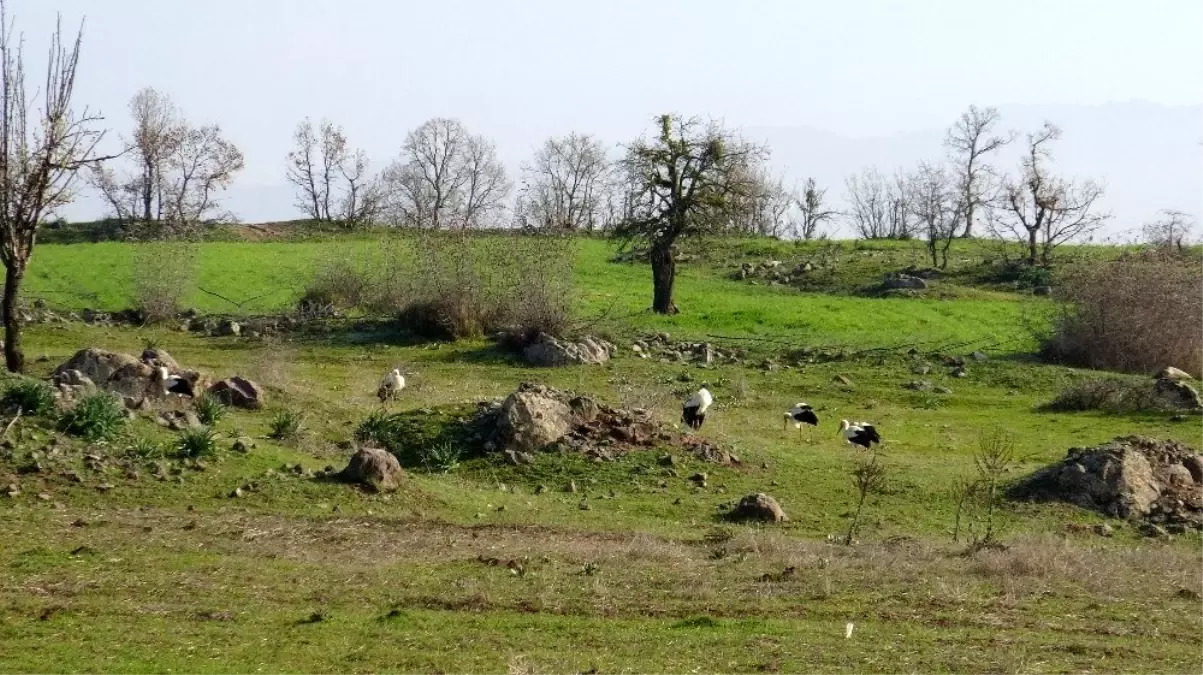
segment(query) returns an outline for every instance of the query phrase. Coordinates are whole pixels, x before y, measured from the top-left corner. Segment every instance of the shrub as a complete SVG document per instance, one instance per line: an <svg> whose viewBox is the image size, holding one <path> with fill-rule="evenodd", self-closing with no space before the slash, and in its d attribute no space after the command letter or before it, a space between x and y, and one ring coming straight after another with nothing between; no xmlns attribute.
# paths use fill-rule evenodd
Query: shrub
<svg viewBox="0 0 1203 675"><path fill-rule="evenodd" d="M20 378L7 386L0 400L0 406L7 408L19 408L25 415L44 415L53 411L55 404L55 390L48 384L42 381L24 378Z"/></svg>
<svg viewBox="0 0 1203 675"><path fill-rule="evenodd" d="M442 442L426 446L419 451L420 459L424 468L429 472L448 473L458 467L459 462L462 452L459 446L450 442Z"/></svg>
<svg viewBox="0 0 1203 675"><path fill-rule="evenodd" d="M303 420L303 416L300 412L289 410L284 410L276 414L270 422L270 426L269 437L281 441L293 440L300 435Z"/></svg>
<svg viewBox="0 0 1203 675"><path fill-rule="evenodd" d="M215 396L208 392L204 392L201 396L197 398L194 405L199 421L206 426L214 426L224 417L228 410L226 406Z"/></svg>
<svg viewBox="0 0 1203 675"><path fill-rule="evenodd" d="M329 263L315 274L297 303L297 312L306 318L322 318L334 315L338 312L359 308L369 304L373 289L373 282L365 272L355 265L343 260L338 260Z"/></svg>
<svg viewBox="0 0 1203 675"><path fill-rule="evenodd" d="M131 258L134 299L146 322L151 323L174 317L182 308L182 301L196 287L197 249L193 244L186 242L148 242L135 245Z"/></svg>
<svg viewBox="0 0 1203 675"><path fill-rule="evenodd" d="M1170 410L1176 408L1173 401L1157 390L1155 381L1151 380L1131 381L1113 378L1090 380L1076 384L1060 393L1050 402L1042 407L1046 410L1060 412L1072 412L1097 410L1112 413L1128 413L1132 412Z"/></svg>
<svg viewBox="0 0 1203 675"><path fill-rule="evenodd" d="M1065 275L1058 287L1058 311L1051 336L1045 338L1043 353L1046 358L1091 368L1148 373L1173 365L1197 375L1203 371L1203 269L1199 261L1153 252L1126 255L1117 261L1078 266Z"/></svg>
<svg viewBox="0 0 1203 675"><path fill-rule="evenodd" d="M176 447L178 454L182 457L194 459L198 458L215 456L218 451L217 436L215 431L210 427L200 427L183 430L180 434Z"/></svg>
<svg viewBox="0 0 1203 675"><path fill-rule="evenodd" d="M126 412L121 402L112 394L105 392L99 392L82 398L77 404L62 413L59 418L59 428L65 433L80 437L90 442L104 441L114 438L124 427L127 421Z"/></svg>
<svg viewBox="0 0 1203 675"><path fill-rule="evenodd" d="M164 455L163 446L149 439L139 437L134 439L126 451L127 455L147 460L160 458Z"/></svg>

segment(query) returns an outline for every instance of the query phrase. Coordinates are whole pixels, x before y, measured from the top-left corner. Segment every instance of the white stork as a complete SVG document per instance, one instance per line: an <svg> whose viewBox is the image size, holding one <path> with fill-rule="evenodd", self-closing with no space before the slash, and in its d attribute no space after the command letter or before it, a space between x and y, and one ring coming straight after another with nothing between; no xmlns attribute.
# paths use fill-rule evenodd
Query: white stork
<svg viewBox="0 0 1203 675"><path fill-rule="evenodd" d="M382 403L395 399L406 386L405 379L396 367L383 377L377 391L377 395Z"/></svg>
<svg viewBox="0 0 1203 675"><path fill-rule="evenodd" d="M818 426L818 419L813 407L804 402L797 402L795 406L788 411L784 413L783 430L788 428L789 424L793 424L800 434L803 424L814 426Z"/></svg>
<svg viewBox="0 0 1203 675"><path fill-rule="evenodd" d="M850 423L847 419L841 420L840 431L840 435L851 445L857 446L867 449L871 449L872 444L881 442L881 438L873 425L865 422L860 422Z"/></svg>
<svg viewBox="0 0 1203 675"><path fill-rule="evenodd" d="M156 379L163 388L166 393L172 393L190 397L194 396L193 384L187 379L177 376L171 375L166 367L160 366L155 369Z"/></svg>
<svg viewBox="0 0 1203 675"><path fill-rule="evenodd" d="M683 405L682 421L691 428L695 430L700 429L704 421L705 414L708 409L713 403L713 397L704 384L700 389L695 392Z"/></svg>

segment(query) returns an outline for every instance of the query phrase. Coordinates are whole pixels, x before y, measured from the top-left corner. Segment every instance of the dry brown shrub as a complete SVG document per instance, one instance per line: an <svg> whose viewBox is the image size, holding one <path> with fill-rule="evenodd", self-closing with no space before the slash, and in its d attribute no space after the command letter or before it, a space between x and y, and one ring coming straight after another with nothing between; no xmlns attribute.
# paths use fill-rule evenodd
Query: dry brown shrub
<svg viewBox="0 0 1203 675"><path fill-rule="evenodd" d="M1045 342L1044 354L1052 359L1090 368L1151 373L1171 364L1199 376L1203 371L1203 266L1197 258L1164 251L1147 251L1123 256L1119 260L1077 266L1064 275L1057 292L1059 308L1052 334Z"/></svg>
<svg viewBox="0 0 1203 675"><path fill-rule="evenodd" d="M183 308L182 303L196 288L197 280L198 250L195 244L185 241L157 241L135 244L131 258L131 268L135 303L149 324L172 318Z"/></svg>

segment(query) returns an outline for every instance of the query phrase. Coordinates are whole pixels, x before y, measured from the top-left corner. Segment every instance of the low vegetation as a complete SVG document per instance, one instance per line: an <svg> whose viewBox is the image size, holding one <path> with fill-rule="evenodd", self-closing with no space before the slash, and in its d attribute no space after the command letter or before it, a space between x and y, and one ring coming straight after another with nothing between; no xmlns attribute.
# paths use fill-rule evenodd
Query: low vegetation
<svg viewBox="0 0 1203 675"><path fill-rule="evenodd" d="M1064 390L1043 407L1048 410L1058 412L1100 411L1115 414L1125 414L1156 411L1181 411L1178 401L1159 390L1155 381L1150 378L1126 379L1108 377L1082 381Z"/></svg>
<svg viewBox="0 0 1203 675"><path fill-rule="evenodd" d="M0 398L0 407L6 409L17 410L26 415L46 415L54 412L56 400L56 391L48 384L39 380L23 378L17 378L6 386Z"/></svg>
<svg viewBox="0 0 1203 675"><path fill-rule="evenodd" d="M109 441L115 439L125 427L128 421L125 408L120 400L113 395L106 392L98 392L84 397L61 413L58 421L59 429L67 434L79 437L89 442Z"/></svg>

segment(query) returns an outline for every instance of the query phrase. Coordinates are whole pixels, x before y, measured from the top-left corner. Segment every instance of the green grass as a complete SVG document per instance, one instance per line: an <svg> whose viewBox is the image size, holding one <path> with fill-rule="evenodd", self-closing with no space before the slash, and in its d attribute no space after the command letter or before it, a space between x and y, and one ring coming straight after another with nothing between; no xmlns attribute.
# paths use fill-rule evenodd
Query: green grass
<svg viewBox="0 0 1203 675"><path fill-rule="evenodd" d="M779 254L780 243L740 242L683 265L676 318L645 314L651 284L646 267L611 263L608 243L583 241L576 271L579 314L619 339L620 356L605 367L529 369L484 342L404 344L366 332L265 341L207 338L160 328L31 325L25 340L34 375L44 376L81 346L99 346L137 354L149 338L182 363L218 377L239 373L266 386L265 411L228 410L221 428L256 441L249 454L218 452L202 466L155 452L178 437L142 416L112 450L56 437L46 423L22 419L0 451L0 489L13 482L20 494L0 497L0 671L434 671L459 672L701 671L964 672L1039 671L1197 672L1203 622L1191 592L1201 592L1199 536L1153 543L1120 523L1113 539L1064 532L1066 523L1102 523L1100 515L1056 504L1008 504L1000 517L1006 550L972 553L950 541L957 480L970 476L981 431L1001 426L1014 434L1020 464L1016 476L1064 456L1066 449L1135 433L1199 443L1199 418L1173 422L1170 413L1044 412L1041 405L1098 373L1033 362L1023 321L1042 312L1042 301L961 279L962 297L944 300L861 297L854 276L832 294L742 284L725 278L729 263ZM357 426L378 409L375 384L395 364L405 364L409 387L386 411L406 468L422 469L422 453L459 440L453 426L482 400L506 395L524 380L573 389L616 405L647 408L668 424L678 419L680 401L704 379L717 397L701 435L731 447L744 461L740 468L716 467L683 457L670 473L659 448L601 464L570 454L544 453L522 468L466 451L451 472L412 471L395 494L373 495L303 473L345 464ZM366 238L333 242L203 244L201 286L243 298L298 281L317 260L372 245ZM102 309L122 307L129 281L95 269L128 253L124 244L39 247L34 269L55 270L57 288L87 288ZM882 434L888 490L867 502L857 546L833 545L856 501L850 474L858 455L835 436L840 417L873 420ZM750 362L709 368L633 358L626 340L648 329L757 349L784 366L770 373ZM957 355L987 344L988 361L968 363L968 378L952 378L932 355L928 380L952 394L924 394L900 387L915 378L906 348L851 354L911 342ZM757 490L775 495L791 518L784 526L732 525L721 507ZM781 430L781 413L799 399L814 404L822 424L802 434ZM845 358L801 365L781 352L798 345L841 347ZM298 440L272 440L276 416L303 413L306 431ZM227 311L221 300L194 297L199 308ZM698 470L710 474L705 489L687 479ZM263 310L289 304L264 297Z"/></svg>

